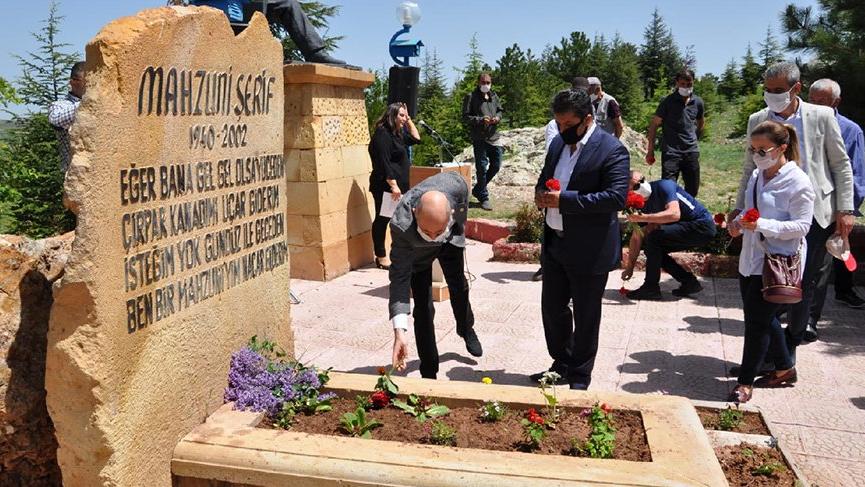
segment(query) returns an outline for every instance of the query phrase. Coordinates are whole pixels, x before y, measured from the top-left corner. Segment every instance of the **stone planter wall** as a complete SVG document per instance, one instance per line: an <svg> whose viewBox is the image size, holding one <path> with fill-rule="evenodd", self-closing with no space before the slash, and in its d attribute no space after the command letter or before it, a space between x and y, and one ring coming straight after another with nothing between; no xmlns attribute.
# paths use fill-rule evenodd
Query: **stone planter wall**
<svg viewBox="0 0 865 487"><path fill-rule="evenodd" d="M516 262L539 262L541 247L541 243L514 243L508 241L508 237L497 239L493 244L493 261Z"/></svg>
<svg viewBox="0 0 865 487"><path fill-rule="evenodd" d="M518 486L538 487L572 485L727 486L726 480L693 406L687 399L670 396L643 396L615 393L561 391L558 398L565 406L588 407L601 400L616 409L641 411L652 458L652 462L636 462L466 449L300 433L254 427L263 419L257 414L231 411L231 405L226 405L178 443L173 455L172 470L174 486L252 486L287 485L300 486L371 485L439 487L488 485L497 487ZM401 393L416 393L451 406L496 399L521 407L542 406L544 400L535 388L404 378L398 378ZM375 376L333 373L329 389L345 397L371 392L376 380Z"/></svg>

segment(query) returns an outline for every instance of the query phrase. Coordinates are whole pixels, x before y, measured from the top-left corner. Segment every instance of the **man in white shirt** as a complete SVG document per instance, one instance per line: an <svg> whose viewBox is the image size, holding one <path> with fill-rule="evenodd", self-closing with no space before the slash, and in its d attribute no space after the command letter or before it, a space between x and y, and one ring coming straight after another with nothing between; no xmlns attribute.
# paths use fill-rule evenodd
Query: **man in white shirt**
<svg viewBox="0 0 865 487"><path fill-rule="evenodd" d="M618 267L621 261L621 236L617 212L624 208L629 183L630 157L627 149L615 137L595 127L589 95L583 90L564 90L556 95L551 106L561 134L552 141L536 187L536 205L546 210L543 250L542 316L547 347L553 362L549 370L558 373L571 389L584 390L589 387L598 345L602 298L610 271ZM543 372L529 377L535 382L542 377ZM560 188L548 183L553 178L557 180Z"/></svg>

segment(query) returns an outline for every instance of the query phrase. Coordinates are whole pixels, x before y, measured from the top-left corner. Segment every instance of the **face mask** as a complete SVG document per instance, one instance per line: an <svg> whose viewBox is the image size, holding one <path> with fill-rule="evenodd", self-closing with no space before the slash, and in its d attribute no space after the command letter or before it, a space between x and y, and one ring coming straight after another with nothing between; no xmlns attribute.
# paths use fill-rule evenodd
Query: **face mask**
<svg viewBox="0 0 865 487"><path fill-rule="evenodd" d="M590 95L590 99L593 103L595 101L599 98L597 94L592 94Z"/></svg>
<svg viewBox="0 0 865 487"><path fill-rule="evenodd" d="M652 190L649 182L643 181L635 191L638 194L644 198L647 199L651 196Z"/></svg>
<svg viewBox="0 0 865 487"><path fill-rule="evenodd" d="M453 224L453 216L451 215L445 231L441 233L437 238L433 238L428 235L418 226L417 231L421 238L427 242L432 243L444 243L449 236L451 231L451 227Z"/></svg>
<svg viewBox="0 0 865 487"><path fill-rule="evenodd" d="M773 112L778 113L782 112L790 105L791 101L790 91L778 94L774 93L764 92L764 100L768 108Z"/></svg>
<svg viewBox="0 0 865 487"><path fill-rule="evenodd" d="M491 84L481 84L479 88L482 93L488 93L491 89Z"/></svg>
<svg viewBox="0 0 865 487"><path fill-rule="evenodd" d="M560 133L561 136L564 142L569 145L574 145L580 142L584 136L586 131L584 130L582 134L577 134L577 129L582 125L582 121L581 123L573 126Z"/></svg>
<svg viewBox="0 0 865 487"><path fill-rule="evenodd" d="M693 88L689 88L679 87L678 90L679 95L683 97L689 97L693 92Z"/></svg>
<svg viewBox="0 0 865 487"><path fill-rule="evenodd" d="M765 170L770 168L774 166L777 162L777 158L772 155L779 152L777 148L776 149L762 156L760 154L756 153L753 154L753 160L757 168L761 170Z"/></svg>

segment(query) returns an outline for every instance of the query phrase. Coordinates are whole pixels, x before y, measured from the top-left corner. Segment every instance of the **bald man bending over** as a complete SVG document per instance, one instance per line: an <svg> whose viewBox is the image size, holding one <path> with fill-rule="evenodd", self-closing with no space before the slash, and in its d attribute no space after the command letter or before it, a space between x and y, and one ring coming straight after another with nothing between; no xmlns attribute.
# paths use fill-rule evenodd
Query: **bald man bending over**
<svg viewBox="0 0 865 487"><path fill-rule="evenodd" d="M392 236L389 311L394 330L393 363L395 369L404 371L408 352L406 336L409 328L410 292L414 299L413 324L422 377L435 379L439 368L439 359L433 322L435 312L432 297L432 262L438 259L450 292L450 301L455 317L458 335L464 339L469 353L476 357L482 356L482 347L473 329L474 319L469 300L469 287L463 271L465 242L464 229L467 216L468 187L464 179L456 172L447 172L430 177L405 193L394 212L390 222Z"/></svg>

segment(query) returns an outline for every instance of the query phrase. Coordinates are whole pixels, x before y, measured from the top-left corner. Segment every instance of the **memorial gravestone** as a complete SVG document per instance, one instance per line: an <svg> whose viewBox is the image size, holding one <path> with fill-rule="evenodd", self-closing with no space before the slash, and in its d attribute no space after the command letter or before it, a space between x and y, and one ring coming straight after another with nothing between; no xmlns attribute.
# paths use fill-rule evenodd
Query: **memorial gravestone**
<svg viewBox="0 0 865 487"><path fill-rule="evenodd" d="M165 7L112 22L87 46L88 89L72 132L74 158L65 185L67 204L78 216L76 237L63 281L56 289L49 332L46 380L49 410L57 431L59 461L65 486L170 485L170 455L177 441L221 404L230 355L254 335L275 339L291 349L292 339L289 324L289 257L285 226L286 176L283 152L283 107L282 50L262 16L257 14L244 32L235 38L223 13L211 8Z"/></svg>

